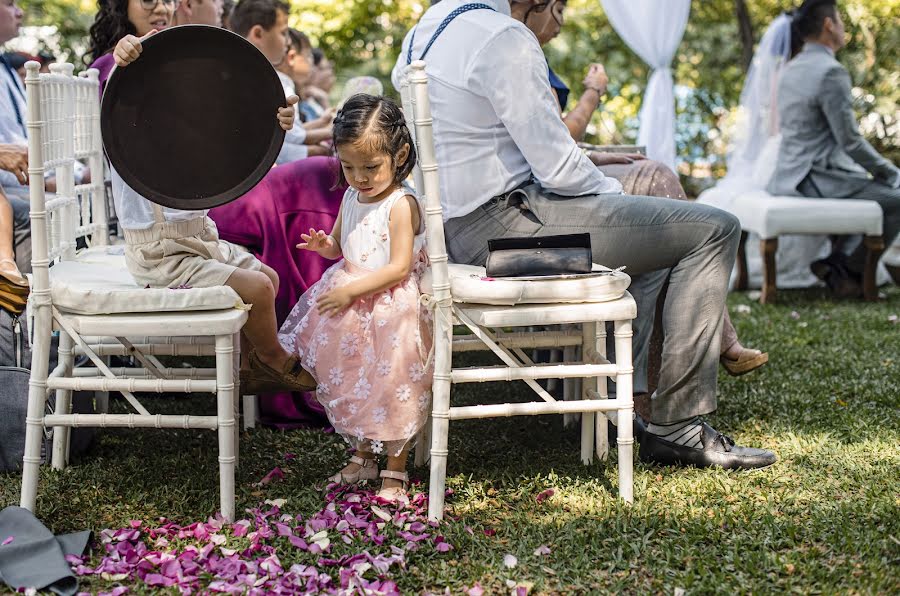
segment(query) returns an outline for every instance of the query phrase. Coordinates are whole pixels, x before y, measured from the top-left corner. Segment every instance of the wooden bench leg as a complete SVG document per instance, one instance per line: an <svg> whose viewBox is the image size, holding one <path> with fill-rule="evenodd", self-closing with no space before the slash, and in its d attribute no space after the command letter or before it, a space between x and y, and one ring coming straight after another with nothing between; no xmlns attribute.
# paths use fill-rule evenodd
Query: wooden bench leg
<svg viewBox="0 0 900 596"><path fill-rule="evenodd" d="M778 239L775 238L761 240L761 246L763 257L763 282L760 303L765 304L771 304L775 302L776 298L776 254L778 246Z"/></svg>
<svg viewBox="0 0 900 596"><path fill-rule="evenodd" d="M866 254L865 267L863 275L863 296L865 301L876 301L878 298L878 291L876 279L878 262L885 249L885 244L882 236L866 236L863 241L866 248Z"/></svg>
<svg viewBox="0 0 900 596"><path fill-rule="evenodd" d="M734 288L738 291L746 291L748 287L748 272L746 252L746 243L748 236L748 232L742 231L736 259L737 273L736 287Z"/></svg>

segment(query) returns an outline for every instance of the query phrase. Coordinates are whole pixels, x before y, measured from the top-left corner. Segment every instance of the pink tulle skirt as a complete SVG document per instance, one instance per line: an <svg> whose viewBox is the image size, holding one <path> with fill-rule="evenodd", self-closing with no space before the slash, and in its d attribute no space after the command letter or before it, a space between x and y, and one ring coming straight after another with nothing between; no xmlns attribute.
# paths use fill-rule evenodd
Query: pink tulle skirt
<svg viewBox="0 0 900 596"><path fill-rule="evenodd" d="M285 349L299 356L303 365L318 382L316 394L334 428L354 447L379 454L398 455L408 446L425 423L431 407L432 368L429 355L432 342L431 312L420 302L419 279L425 268L425 251L416 256L415 268L404 281L394 287L357 301L344 311L331 317L320 316L316 307L318 297L334 288L344 286L371 272L343 260L330 267L319 281L303 294L279 331L279 341Z"/></svg>

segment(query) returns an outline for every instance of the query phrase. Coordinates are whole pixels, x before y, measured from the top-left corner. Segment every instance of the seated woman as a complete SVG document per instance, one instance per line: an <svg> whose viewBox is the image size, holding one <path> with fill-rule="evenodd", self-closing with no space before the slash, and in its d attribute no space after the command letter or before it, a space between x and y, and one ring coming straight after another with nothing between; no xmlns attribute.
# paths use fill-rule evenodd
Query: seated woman
<svg viewBox="0 0 900 596"><path fill-rule="evenodd" d="M588 157L604 174L620 181L626 194L662 197L683 200L687 198L676 174L663 164L647 159L638 154L618 154L590 151ZM570 91L564 82L550 69L549 73L550 83L558 98L562 117L574 139L579 142L583 139L592 114L598 107L607 87L608 79L602 65L595 63L590 68L583 82L585 90L572 110L564 114ZM510 0L511 16L526 25L535 35L543 47L558 35L564 20L565 0ZM767 353L741 346L726 308L724 316L720 361L729 374L736 376L755 370L769 361Z"/></svg>

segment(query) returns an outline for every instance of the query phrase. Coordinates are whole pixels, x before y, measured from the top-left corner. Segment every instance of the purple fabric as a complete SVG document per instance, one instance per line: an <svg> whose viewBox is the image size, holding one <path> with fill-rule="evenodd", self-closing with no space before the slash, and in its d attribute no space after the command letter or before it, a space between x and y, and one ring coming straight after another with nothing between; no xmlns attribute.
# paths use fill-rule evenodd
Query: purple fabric
<svg viewBox="0 0 900 596"><path fill-rule="evenodd" d="M337 163L333 158L313 157L273 168L259 184L241 198L210 211L209 216L216 222L221 238L247 248L278 273L281 284L276 299L276 313L280 326L301 294L320 277L333 262L319 257L316 253L295 249L301 234L312 228L330 231L337 217L346 186L331 190L335 182ZM283 394L262 396L259 401L260 422L283 427L314 426L328 426L324 411L312 393Z"/></svg>
<svg viewBox="0 0 900 596"><path fill-rule="evenodd" d="M112 70L115 65L114 58L111 52L103 55L92 63L89 68L94 68L99 70L99 77L101 98L107 80Z"/></svg>

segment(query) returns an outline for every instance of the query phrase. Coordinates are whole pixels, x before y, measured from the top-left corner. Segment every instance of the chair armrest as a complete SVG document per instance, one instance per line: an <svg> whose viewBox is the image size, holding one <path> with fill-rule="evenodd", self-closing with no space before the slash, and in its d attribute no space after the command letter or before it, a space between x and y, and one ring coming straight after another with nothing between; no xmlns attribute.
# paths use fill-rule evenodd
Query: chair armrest
<svg viewBox="0 0 900 596"><path fill-rule="evenodd" d="M638 153L646 156L646 146L632 145L594 145L587 143L580 142L577 146L593 151L612 153Z"/></svg>

